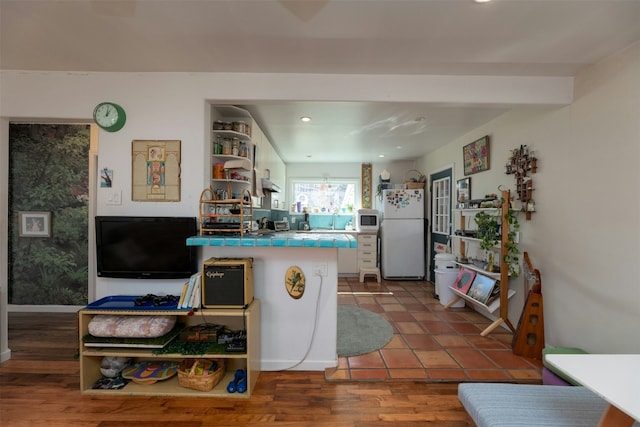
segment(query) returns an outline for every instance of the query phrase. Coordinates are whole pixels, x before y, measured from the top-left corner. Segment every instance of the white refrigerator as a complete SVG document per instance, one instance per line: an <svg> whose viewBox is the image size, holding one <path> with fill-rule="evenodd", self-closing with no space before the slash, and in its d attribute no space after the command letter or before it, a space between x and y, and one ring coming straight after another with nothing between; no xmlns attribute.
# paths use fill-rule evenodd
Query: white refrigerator
<svg viewBox="0 0 640 427"><path fill-rule="evenodd" d="M425 275L425 225L424 210L425 202L423 189L396 189L392 190L383 190L383 218L380 228L381 250L381 272L384 279L399 280L422 280Z"/></svg>

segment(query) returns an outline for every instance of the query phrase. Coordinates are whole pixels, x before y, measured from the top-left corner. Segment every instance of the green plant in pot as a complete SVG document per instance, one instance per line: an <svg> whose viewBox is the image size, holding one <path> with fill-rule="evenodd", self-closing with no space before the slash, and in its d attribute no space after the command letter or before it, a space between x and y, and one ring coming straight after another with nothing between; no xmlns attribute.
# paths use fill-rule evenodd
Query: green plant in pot
<svg viewBox="0 0 640 427"><path fill-rule="evenodd" d="M480 239L480 248L486 251L488 262L486 270L491 272L495 271L495 255L494 251L495 247L501 243L501 217L494 212L488 211L480 211L475 216L475 220L478 232L478 239ZM506 253L503 260L508 268L508 273L513 277L517 277L520 271L519 260L519 251L515 242L516 233L519 229L519 224L516 211L509 209L505 215L505 220L509 227L507 235L507 241L505 245Z"/></svg>
<svg viewBox="0 0 640 427"><path fill-rule="evenodd" d="M478 232L477 237L480 241L480 248L484 250L487 257L488 264L485 269L490 272L494 271L495 262L494 257L494 248L501 241L500 228L500 216L490 211L480 211L475 216L475 220Z"/></svg>

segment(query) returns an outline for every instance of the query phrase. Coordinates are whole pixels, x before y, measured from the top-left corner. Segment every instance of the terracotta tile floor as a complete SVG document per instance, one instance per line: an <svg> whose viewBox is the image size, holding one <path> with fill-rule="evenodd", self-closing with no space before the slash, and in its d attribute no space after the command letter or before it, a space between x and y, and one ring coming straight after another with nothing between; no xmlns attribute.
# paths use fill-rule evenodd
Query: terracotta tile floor
<svg viewBox="0 0 640 427"><path fill-rule="evenodd" d="M479 333L491 324L490 320L469 307L444 309L441 303L434 296L434 286L431 282L415 281L384 281L379 284L372 278L365 278L365 283L361 283L355 278L338 278L338 303L357 306L375 312L389 321L394 330L394 337L384 348L364 355L340 358L337 369L329 369L325 374L327 381L356 381L415 380L443 382L481 381L502 382L541 383L542 365L540 361L514 355L511 350L512 332L500 326L483 338Z"/></svg>

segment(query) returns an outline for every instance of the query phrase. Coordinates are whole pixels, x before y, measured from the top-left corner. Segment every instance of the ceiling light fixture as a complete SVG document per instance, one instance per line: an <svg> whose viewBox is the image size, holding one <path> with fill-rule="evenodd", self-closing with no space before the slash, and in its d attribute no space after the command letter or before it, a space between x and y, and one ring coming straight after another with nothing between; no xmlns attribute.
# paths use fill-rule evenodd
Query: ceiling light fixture
<svg viewBox="0 0 640 427"><path fill-rule="evenodd" d="M487 3L491 1L492 0L472 0L476 3L480 3L479 4L483 3Z"/></svg>
<svg viewBox="0 0 640 427"><path fill-rule="evenodd" d="M311 118L307 116L302 116L300 119L301 121L307 123L305 122L310 122L311 120Z"/></svg>
<svg viewBox="0 0 640 427"><path fill-rule="evenodd" d="M380 154L379 157L379 158L383 158L386 156L384 154Z"/></svg>

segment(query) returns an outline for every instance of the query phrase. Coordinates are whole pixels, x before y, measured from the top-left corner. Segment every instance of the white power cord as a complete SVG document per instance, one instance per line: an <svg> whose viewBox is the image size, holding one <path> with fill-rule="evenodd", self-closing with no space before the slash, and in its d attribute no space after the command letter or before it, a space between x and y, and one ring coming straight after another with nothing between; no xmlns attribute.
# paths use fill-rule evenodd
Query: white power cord
<svg viewBox="0 0 640 427"><path fill-rule="evenodd" d="M308 356L315 338L315 336L319 319L319 307L323 278L322 276L317 276L320 277L320 284L317 296L316 303L315 316L313 328L310 340L306 351L303 357L298 362L293 365L286 368L280 369L276 371L284 371L292 369L298 366L304 362Z"/></svg>

